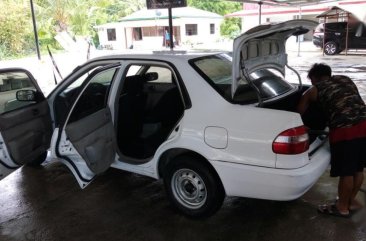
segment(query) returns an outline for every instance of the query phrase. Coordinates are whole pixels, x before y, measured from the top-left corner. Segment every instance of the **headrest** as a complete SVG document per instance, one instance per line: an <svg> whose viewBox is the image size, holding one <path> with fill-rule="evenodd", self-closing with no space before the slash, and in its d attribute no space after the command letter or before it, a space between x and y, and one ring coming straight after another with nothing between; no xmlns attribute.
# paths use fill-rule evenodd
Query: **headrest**
<svg viewBox="0 0 366 241"><path fill-rule="evenodd" d="M160 77L159 76L157 72L148 72L150 73L146 73L144 76L145 81L148 82L156 80Z"/></svg>

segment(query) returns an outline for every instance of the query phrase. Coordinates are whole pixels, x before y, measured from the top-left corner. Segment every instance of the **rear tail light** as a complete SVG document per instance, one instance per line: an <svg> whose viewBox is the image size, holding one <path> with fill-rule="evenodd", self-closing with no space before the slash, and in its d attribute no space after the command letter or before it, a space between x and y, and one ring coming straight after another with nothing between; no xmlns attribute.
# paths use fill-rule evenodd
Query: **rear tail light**
<svg viewBox="0 0 366 241"><path fill-rule="evenodd" d="M305 152L309 149L309 137L307 132L307 128L304 126L300 126L293 128L289 129L282 132L277 136L273 142L272 147L274 153L279 154L297 154Z"/></svg>

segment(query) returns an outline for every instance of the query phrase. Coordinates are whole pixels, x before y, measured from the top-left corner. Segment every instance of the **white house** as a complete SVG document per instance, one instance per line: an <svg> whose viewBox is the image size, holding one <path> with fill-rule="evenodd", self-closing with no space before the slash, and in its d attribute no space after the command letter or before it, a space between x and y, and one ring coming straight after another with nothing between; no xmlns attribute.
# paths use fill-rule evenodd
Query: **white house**
<svg viewBox="0 0 366 241"><path fill-rule="evenodd" d="M165 45L164 40L165 31L168 30L168 9L143 9L123 18L118 22L101 25L94 27L98 32L99 39L101 47L111 49L125 49L129 48L150 49L154 49L161 48ZM190 7L172 8L173 24L173 39L176 45L215 42L220 36L220 25L223 20L223 16L213 13Z"/></svg>

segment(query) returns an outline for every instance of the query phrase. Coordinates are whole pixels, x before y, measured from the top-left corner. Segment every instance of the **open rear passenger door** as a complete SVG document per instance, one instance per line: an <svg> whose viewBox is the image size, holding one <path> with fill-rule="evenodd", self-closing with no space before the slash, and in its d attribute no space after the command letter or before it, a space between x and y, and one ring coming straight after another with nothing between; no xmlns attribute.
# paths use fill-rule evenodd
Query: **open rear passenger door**
<svg viewBox="0 0 366 241"><path fill-rule="evenodd" d="M62 162L68 166L76 178L81 188L86 187L96 175L100 174L107 170L115 159L116 153L116 142L115 131L109 106L109 97L114 79L118 78L120 63L98 68L89 75L81 86L81 92L76 100L60 133L56 148L58 156L62 158Z"/></svg>
<svg viewBox="0 0 366 241"><path fill-rule="evenodd" d="M48 150L50 143L52 131L52 123L48 103L33 76L28 71L18 68L0 70L0 180L19 167L25 164L39 165L46 159Z"/></svg>

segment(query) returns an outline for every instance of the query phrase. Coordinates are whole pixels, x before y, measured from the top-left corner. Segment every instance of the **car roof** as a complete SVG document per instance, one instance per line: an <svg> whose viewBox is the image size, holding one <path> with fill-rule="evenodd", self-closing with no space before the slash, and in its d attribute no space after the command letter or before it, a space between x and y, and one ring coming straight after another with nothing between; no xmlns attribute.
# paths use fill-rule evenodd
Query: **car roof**
<svg viewBox="0 0 366 241"><path fill-rule="evenodd" d="M190 51L175 50L150 51L128 50L121 52L116 52L112 54L102 56L89 60L92 61L100 60L121 59L138 59L145 60L143 59L168 61L177 60L183 60L187 61L191 59L222 53L229 51L202 50L188 50Z"/></svg>

